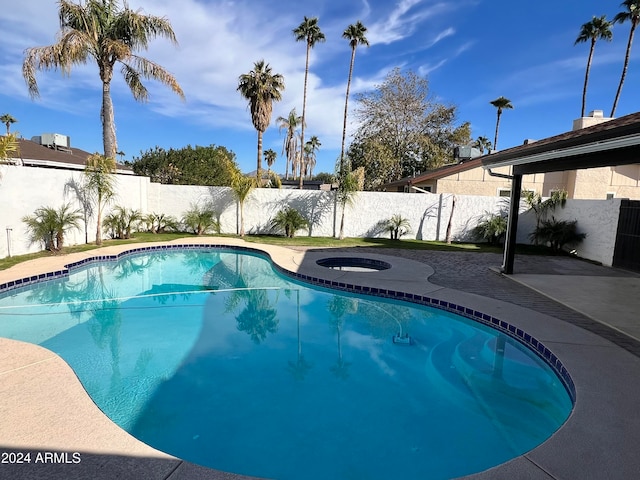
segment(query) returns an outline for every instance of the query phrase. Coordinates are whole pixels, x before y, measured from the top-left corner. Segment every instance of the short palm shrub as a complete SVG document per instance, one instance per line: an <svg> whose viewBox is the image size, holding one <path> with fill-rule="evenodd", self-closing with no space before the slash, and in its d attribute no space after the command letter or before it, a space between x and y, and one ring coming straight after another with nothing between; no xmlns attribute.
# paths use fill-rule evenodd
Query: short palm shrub
<svg viewBox="0 0 640 480"><path fill-rule="evenodd" d="M390 219L385 222L385 228L390 234L390 238L393 240L399 240L401 236L402 236L410 232L410 223L408 219L404 218L399 214L394 214Z"/></svg>
<svg viewBox="0 0 640 480"><path fill-rule="evenodd" d="M80 221L82 217L79 210L72 210L69 204L64 204L57 210L51 207L41 207L36 210L33 215L23 217L22 221L26 224L30 237L32 243L42 242L45 250L56 251L60 251L64 245L64 236L67 231L74 228L80 228Z"/></svg>
<svg viewBox="0 0 640 480"><path fill-rule="evenodd" d="M182 222L187 229L198 235L201 235L212 230L220 234L220 223L216 219L216 212L212 209L200 206L196 204L192 204L189 210L183 214Z"/></svg>
<svg viewBox="0 0 640 480"><path fill-rule="evenodd" d="M504 214L486 213L483 217L472 231L472 235L478 240L485 241L492 245L498 244L502 242L507 230L507 218Z"/></svg>
<svg viewBox="0 0 640 480"><path fill-rule="evenodd" d="M271 229L279 233L284 232L285 236L292 238L299 229L308 229L309 223L297 210L291 207L286 207L278 212L271 221Z"/></svg>
<svg viewBox="0 0 640 480"><path fill-rule="evenodd" d="M537 228L530 235L530 239L537 244L548 244L553 251L557 253L563 250L564 246L569 245L574 245L580 242L586 238L586 233L578 233L577 228L577 220L571 221L562 220L562 221L556 219L552 216L551 220L542 220Z"/></svg>
<svg viewBox="0 0 640 480"><path fill-rule="evenodd" d="M168 231L179 231L179 222L175 217L161 213L150 213L143 217L142 223L146 224L147 231L154 233L164 233Z"/></svg>
<svg viewBox="0 0 640 480"><path fill-rule="evenodd" d="M120 206L116 206L103 220L103 229L112 239L128 239L133 237L133 230L137 228L143 218L139 210L135 210Z"/></svg>

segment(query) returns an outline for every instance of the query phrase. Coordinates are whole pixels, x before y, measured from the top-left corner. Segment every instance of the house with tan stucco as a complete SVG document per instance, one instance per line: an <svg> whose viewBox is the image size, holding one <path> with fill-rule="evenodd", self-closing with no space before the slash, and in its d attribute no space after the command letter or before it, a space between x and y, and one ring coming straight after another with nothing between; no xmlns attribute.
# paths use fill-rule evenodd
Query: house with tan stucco
<svg viewBox="0 0 640 480"><path fill-rule="evenodd" d="M564 190L568 192L568 199L598 199L619 198L640 199L640 157L638 164L603 167L527 175L523 175L522 190L532 191L548 198L554 190ZM429 171L417 176L404 178L381 186L379 190L414 193L448 193L464 195L503 196L510 196L512 166L493 169L483 169L481 160L489 155L467 159ZM606 122L617 123L616 119L603 117L602 111L591 111L588 116L575 120L572 131L551 138L559 140L564 136L569 136L574 132ZM532 144L534 140L525 140L523 145L507 150L515 152Z"/></svg>

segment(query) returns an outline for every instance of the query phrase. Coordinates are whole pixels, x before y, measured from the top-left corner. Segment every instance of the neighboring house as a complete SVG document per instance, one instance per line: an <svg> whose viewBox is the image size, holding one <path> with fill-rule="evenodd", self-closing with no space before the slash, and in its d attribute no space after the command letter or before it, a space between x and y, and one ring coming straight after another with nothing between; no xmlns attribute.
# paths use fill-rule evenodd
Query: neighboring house
<svg viewBox="0 0 640 480"><path fill-rule="evenodd" d="M570 199L596 199L619 198L640 199L640 163L638 164L542 173L523 176L522 189L536 192L547 198L554 190L566 190ZM510 196L511 179L491 175L488 170L482 168L482 160L492 157L490 154L439 168L414 177L401 179L381 186L380 190L403 192L415 192L446 193L489 196ZM565 137L570 138L578 131L605 122L610 122L613 127L619 120L603 117L602 111L592 111L588 116L574 121L573 131L544 140L561 140ZM500 152L516 152L528 147L536 141L526 140L522 146L514 147ZM512 172L512 167L502 167L490 170L494 173L509 176Z"/></svg>
<svg viewBox="0 0 640 480"><path fill-rule="evenodd" d="M18 154L7 162L19 166L30 167L49 168L73 170L84 170L86 163L86 159L92 154L83 150L71 147L69 137L58 134L42 134L44 135L34 137L30 140L18 138L19 148ZM117 163L116 170L117 174L133 175L133 170L129 167Z"/></svg>

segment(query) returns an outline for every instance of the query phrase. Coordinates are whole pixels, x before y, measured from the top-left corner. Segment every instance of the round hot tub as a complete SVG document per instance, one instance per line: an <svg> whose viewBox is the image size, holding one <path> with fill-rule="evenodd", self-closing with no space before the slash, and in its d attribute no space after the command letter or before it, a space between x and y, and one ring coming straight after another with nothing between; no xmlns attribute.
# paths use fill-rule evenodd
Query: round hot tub
<svg viewBox="0 0 640 480"><path fill-rule="evenodd" d="M317 264L324 267L336 270L356 272L372 272L384 270L391 268L389 263L379 260L361 257L328 257L316 261Z"/></svg>

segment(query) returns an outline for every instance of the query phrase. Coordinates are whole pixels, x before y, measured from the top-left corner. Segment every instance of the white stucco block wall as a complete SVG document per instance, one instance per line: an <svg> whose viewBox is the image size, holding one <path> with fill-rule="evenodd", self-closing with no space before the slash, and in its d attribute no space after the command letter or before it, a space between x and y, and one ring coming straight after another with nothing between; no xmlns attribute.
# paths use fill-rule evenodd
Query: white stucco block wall
<svg viewBox="0 0 640 480"><path fill-rule="evenodd" d="M587 237L575 247L576 253L579 257L599 262L607 266L612 266L620 209L621 199L614 199L607 200L567 200L565 207L556 209L552 214L559 220L578 221L577 226L578 232L586 233Z"/></svg>

